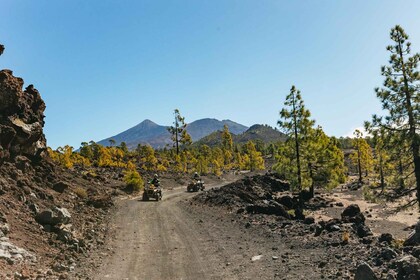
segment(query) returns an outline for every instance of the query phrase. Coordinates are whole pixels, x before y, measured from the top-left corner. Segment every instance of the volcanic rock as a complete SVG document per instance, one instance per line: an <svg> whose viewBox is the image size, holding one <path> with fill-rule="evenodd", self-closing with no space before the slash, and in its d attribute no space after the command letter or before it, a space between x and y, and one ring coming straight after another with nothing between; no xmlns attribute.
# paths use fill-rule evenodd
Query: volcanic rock
<svg viewBox="0 0 420 280"><path fill-rule="evenodd" d="M363 262L357 267L356 273L354 279L357 280L374 280L378 279L375 274L371 267L367 264L367 263Z"/></svg>
<svg viewBox="0 0 420 280"><path fill-rule="evenodd" d="M407 246L420 245L420 221L416 223L415 230L412 232L404 243L404 246Z"/></svg>
<svg viewBox="0 0 420 280"><path fill-rule="evenodd" d="M24 82L21 78L14 77L12 71L8 70L0 70L0 163L22 154L32 160L38 159L46 149L46 140L43 133L44 119L44 111L46 107L38 91L31 84L23 91L22 89Z"/></svg>

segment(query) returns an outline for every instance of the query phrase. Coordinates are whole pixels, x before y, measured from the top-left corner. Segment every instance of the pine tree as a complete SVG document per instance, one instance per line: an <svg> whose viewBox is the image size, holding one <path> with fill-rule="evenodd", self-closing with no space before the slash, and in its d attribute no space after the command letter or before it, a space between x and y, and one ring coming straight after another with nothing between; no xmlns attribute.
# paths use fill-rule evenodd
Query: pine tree
<svg viewBox="0 0 420 280"><path fill-rule="evenodd" d="M387 50L391 53L389 62L390 66L383 66L381 70L382 74L385 78L383 85L385 87L375 89L377 97L381 100L383 109L389 113L384 117L374 115L371 123L366 125L369 129L382 128L391 133L400 135L397 137L403 142L407 142L410 148L411 161L414 163L414 173L416 181L417 199L420 208L420 137L418 133L420 128L420 76L417 67L420 57L418 53L411 55L411 44L408 40L408 36L403 29L398 25L391 29L390 35L393 45L388 45Z"/></svg>
<svg viewBox="0 0 420 280"><path fill-rule="evenodd" d="M179 147L181 146L190 145L192 142L191 136L188 133L186 129L187 125L185 122L185 118L181 116L179 110L175 108L174 113L174 117L175 119L173 123L175 125L169 127L168 130L172 135L172 141L174 142L174 146L176 149L176 154L179 155Z"/></svg>
<svg viewBox="0 0 420 280"><path fill-rule="evenodd" d="M359 130L356 129L354 133L355 137L353 143L355 151L351 155L350 157L354 164L357 165L358 175L359 176L358 180L359 184L363 184L363 170L367 176L368 172L372 170L373 164L373 157L371 147L363 137L363 133Z"/></svg>
<svg viewBox="0 0 420 280"><path fill-rule="evenodd" d="M243 163L242 161L243 167L243 169L246 169L252 171L258 170L262 170L265 168L264 164L264 160L261 153L256 150L256 147L253 141L249 141L245 144L244 148Z"/></svg>
<svg viewBox="0 0 420 280"><path fill-rule="evenodd" d="M227 168L225 169L229 169L232 168L233 152L233 142L231 133L230 133L227 125L225 124L221 135L222 141L223 154L224 160L224 164Z"/></svg>
<svg viewBox="0 0 420 280"><path fill-rule="evenodd" d="M328 137L324 132L320 126L315 129L309 129L307 144L306 150L304 154L308 172L305 173L309 180L305 180L310 184L310 193L311 197L314 197L314 193L315 187L323 187L329 189L335 188L339 183L344 183L345 179L344 154L338 146L338 141L334 138Z"/></svg>
<svg viewBox="0 0 420 280"><path fill-rule="evenodd" d="M284 103L285 107L280 112L281 120L278 121L278 124L289 137L287 141L293 141L294 145L294 155L293 157L296 161L296 170L297 186L299 190L302 190L302 168L301 164L303 147L307 138L309 129L316 123L310 119L310 112L305 108L304 103L299 90L298 91L293 85Z"/></svg>

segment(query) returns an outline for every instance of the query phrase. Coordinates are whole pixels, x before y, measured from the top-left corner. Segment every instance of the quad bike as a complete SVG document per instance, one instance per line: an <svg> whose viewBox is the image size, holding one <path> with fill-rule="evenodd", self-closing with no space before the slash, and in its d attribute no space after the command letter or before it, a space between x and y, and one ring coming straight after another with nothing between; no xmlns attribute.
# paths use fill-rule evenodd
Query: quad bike
<svg viewBox="0 0 420 280"><path fill-rule="evenodd" d="M157 201L162 200L162 191L160 187L149 183L149 184L145 186L142 198L143 201L147 201L151 198L155 199Z"/></svg>
<svg viewBox="0 0 420 280"><path fill-rule="evenodd" d="M187 190L189 192L198 192L199 190L204 191L205 187L204 186L204 181L200 179L194 181L189 184L188 183Z"/></svg>

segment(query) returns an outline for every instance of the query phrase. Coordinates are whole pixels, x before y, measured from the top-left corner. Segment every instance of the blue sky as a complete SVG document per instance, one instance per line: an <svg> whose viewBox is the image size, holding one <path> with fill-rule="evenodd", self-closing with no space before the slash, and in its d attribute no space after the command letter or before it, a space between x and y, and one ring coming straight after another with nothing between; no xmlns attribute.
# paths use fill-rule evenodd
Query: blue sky
<svg viewBox="0 0 420 280"><path fill-rule="evenodd" d="M188 122L207 117L232 120L248 126L257 123L275 126L286 95L293 84L301 91L308 109L327 134L336 136L347 135L380 109L379 101L375 98L374 88L381 85L380 66L387 64L389 56L384 48L390 43L389 32L394 25L400 24L410 36L414 51L420 51L420 1L353 0L349 1L279 1L218 0L142 1L85 1L1 0L0 19L0 41L7 48L0 60L0 68L12 69L15 75L24 78L26 85L34 84L47 104L45 131L49 145L55 148L67 144L78 147L82 141L99 140L116 134L148 118L164 126L172 123L173 109L178 108Z"/></svg>

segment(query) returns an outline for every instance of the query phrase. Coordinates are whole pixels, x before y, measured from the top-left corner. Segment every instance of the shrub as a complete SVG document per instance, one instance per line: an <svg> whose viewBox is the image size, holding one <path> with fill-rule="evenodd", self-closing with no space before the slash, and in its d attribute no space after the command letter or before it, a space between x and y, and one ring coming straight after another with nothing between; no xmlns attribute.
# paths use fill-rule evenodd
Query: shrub
<svg viewBox="0 0 420 280"><path fill-rule="evenodd" d="M135 170L128 170L125 172L124 181L128 188L136 192L142 190L144 186L144 182L140 174Z"/></svg>
<svg viewBox="0 0 420 280"><path fill-rule="evenodd" d="M75 194L80 198L87 198L88 195L86 190L85 189L81 187L77 187L74 191Z"/></svg>

